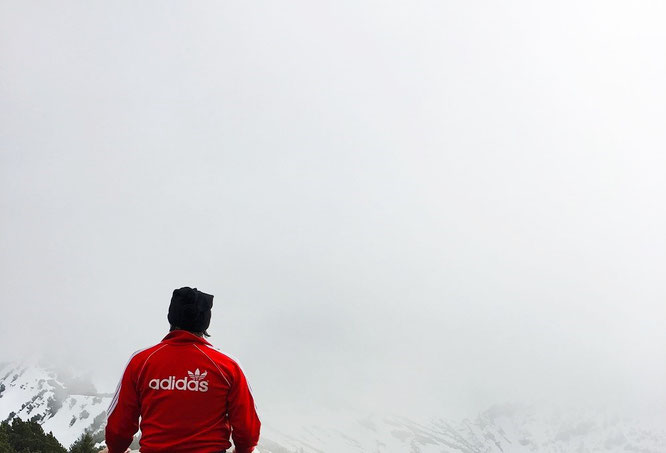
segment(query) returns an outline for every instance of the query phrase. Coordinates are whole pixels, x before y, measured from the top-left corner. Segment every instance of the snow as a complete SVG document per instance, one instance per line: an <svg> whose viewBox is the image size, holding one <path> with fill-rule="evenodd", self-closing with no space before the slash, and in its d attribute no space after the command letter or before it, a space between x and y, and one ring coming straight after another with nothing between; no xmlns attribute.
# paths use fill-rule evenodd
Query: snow
<svg viewBox="0 0 666 453"><path fill-rule="evenodd" d="M299 418L292 417L287 423L279 414L265 414L261 439L269 439L289 451L308 452L363 452L384 453L403 452L426 453L525 453L602 452L617 453L629 451L640 451L644 453L663 453L666 449L666 425L660 417L621 416L616 412L595 408L563 408L545 405L505 405L494 407L474 418L459 421L436 418L420 418L402 416L368 415L319 411L315 414L304 414Z"/></svg>
<svg viewBox="0 0 666 453"><path fill-rule="evenodd" d="M44 414L48 409L47 405L48 399L54 397L54 386L48 382L53 380L53 376L41 368L29 366L15 367L6 364L0 371L0 382L6 387L0 398L0 416L4 421L12 411L24 419L29 419L34 416Z"/></svg>
<svg viewBox="0 0 666 453"><path fill-rule="evenodd" d="M64 401L62 408L51 418L45 421L42 426L46 432L58 433L56 438L64 445L70 446L78 437L90 427L95 417L101 414L105 414L107 408L110 402L110 398L106 398L81 395L68 396Z"/></svg>
<svg viewBox="0 0 666 453"><path fill-rule="evenodd" d="M262 434L257 453L405 453L527 453L600 452L617 453L631 451L650 453L666 453L666 415L662 408L652 412L614 411L601 408L506 404L492 407L475 417L459 420L450 420L434 417L376 414L321 408L311 412L289 408L265 408L262 412ZM63 445L70 446L83 432L90 431L101 432L111 397L107 395L84 395L72 393L54 371L37 364L0 365L0 420L7 419L12 413L24 419L39 418L46 432L52 431Z"/></svg>
<svg viewBox="0 0 666 453"><path fill-rule="evenodd" d="M96 418L103 417L111 399L109 396L81 395L70 393L67 388L65 383L59 380L56 372L35 363L24 363L22 364L6 364L0 368L0 384L4 386L4 390L0 395L0 420L7 420L12 414L24 420L29 420L35 417L40 421L45 432L52 432L64 446L68 447L86 431L96 428L93 424Z"/></svg>

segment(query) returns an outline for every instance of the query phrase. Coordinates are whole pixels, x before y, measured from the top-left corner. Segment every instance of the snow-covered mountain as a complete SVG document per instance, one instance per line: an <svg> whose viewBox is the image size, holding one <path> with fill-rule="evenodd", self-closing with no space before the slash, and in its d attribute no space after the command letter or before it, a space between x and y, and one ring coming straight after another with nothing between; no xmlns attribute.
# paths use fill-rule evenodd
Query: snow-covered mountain
<svg viewBox="0 0 666 453"><path fill-rule="evenodd" d="M17 417L27 420L35 419L40 423L46 432L53 432L60 442L68 448L83 432L89 432L96 438L101 439L107 410L112 395L97 394L91 384L72 378L63 378L63 373L58 373L52 369L34 364L2 364L0 368L0 421L8 420Z"/></svg>
<svg viewBox="0 0 666 453"><path fill-rule="evenodd" d="M342 413L333 418L327 415L325 419L338 421L324 425L317 422L316 417L288 430L276 429L276 425L266 423L262 433L267 447L273 447L272 441L283 449L275 452L295 452L450 453L565 453L619 452L666 453L666 419L663 415L645 414L638 416L622 416L612 411L600 409L561 409L548 405L507 405L494 406L475 417L457 421L438 418L417 419L412 417L376 415L345 418Z"/></svg>
<svg viewBox="0 0 666 453"><path fill-rule="evenodd" d="M262 437L257 453L562 453L621 452L666 453L666 416L643 412L628 414L599 409L561 409L546 405L503 405L493 407L475 417L458 420L363 414L350 411L323 410L307 414L296 411L262 412ZM68 446L84 432L91 432L98 440L102 440L106 412L112 395L96 393L91 385L83 381L65 377L53 370L37 365L6 365L0 365L0 421L18 416L26 420L34 418L40 422L46 432L52 431L64 446Z"/></svg>

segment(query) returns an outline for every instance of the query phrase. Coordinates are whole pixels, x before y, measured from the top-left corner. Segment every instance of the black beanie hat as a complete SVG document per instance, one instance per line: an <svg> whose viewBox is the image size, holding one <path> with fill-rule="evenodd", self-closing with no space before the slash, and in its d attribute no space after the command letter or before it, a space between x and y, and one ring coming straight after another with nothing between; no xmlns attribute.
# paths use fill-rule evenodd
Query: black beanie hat
<svg viewBox="0 0 666 453"><path fill-rule="evenodd" d="M211 317L211 311L213 304L213 295L207 294L197 290L196 288L184 287L179 289L174 290L169 307L168 320L172 326L192 332L205 332L209 326Z"/></svg>

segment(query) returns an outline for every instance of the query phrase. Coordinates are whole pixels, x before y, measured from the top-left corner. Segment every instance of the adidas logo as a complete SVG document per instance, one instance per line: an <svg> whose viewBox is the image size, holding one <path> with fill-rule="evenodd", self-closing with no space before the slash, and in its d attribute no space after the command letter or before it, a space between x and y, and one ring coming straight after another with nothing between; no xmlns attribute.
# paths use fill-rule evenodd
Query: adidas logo
<svg viewBox="0 0 666 453"><path fill-rule="evenodd" d="M197 368L195 372L187 371L188 376L177 380L175 375L162 379L151 379L149 382L149 388L156 390L179 390L183 391L208 392L208 381L204 380L207 375L207 370L202 373Z"/></svg>

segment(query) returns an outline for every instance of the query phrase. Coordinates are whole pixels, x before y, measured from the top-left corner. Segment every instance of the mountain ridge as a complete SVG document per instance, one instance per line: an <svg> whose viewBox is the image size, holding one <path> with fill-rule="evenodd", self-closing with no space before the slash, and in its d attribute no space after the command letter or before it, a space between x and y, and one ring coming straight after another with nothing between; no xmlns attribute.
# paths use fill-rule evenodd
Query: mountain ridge
<svg viewBox="0 0 666 453"><path fill-rule="evenodd" d="M666 453L666 418L663 413L630 414L602 408L580 407L576 408L531 404L506 403L493 406L475 416L458 419L435 417L376 414L335 409L318 408L316 413L275 411L262 414L262 434L257 453L477 453L566 453L619 452ZM68 447L84 432L90 433L97 442L103 442L106 411L113 395L96 392L93 385L80 378L64 378L55 370L39 364L6 364L0 364L0 421L18 417L37 420L47 432L52 432L61 443Z"/></svg>

